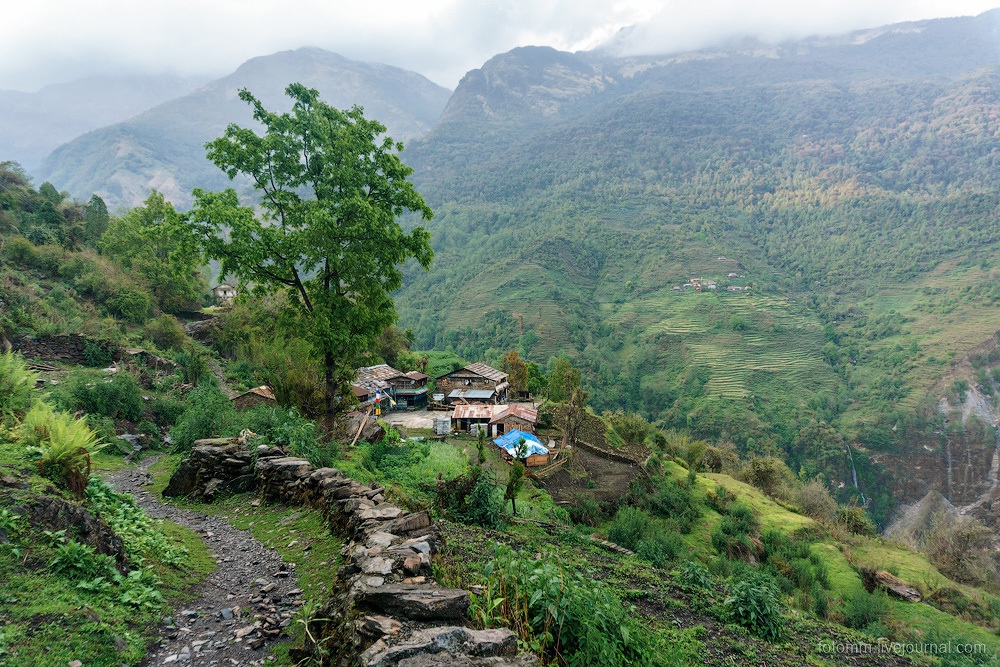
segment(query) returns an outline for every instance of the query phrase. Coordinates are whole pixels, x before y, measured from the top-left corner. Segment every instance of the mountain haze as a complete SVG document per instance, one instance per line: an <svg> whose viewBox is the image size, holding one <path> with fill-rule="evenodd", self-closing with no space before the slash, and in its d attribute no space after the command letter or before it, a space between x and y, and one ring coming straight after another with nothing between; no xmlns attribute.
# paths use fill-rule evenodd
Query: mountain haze
<svg viewBox="0 0 1000 667"><path fill-rule="evenodd" d="M406 141L429 131L451 93L418 74L390 66L359 62L313 47L250 59L229 76L211 82L191 94L164 103L127 121L93 131L55 150L36 171L36 176L83 198L94 191L106 200L110 208L136 205L155 187L181 208L189 204L193 187L220 188L229 184L224 174L205 158L204 143L220 135L229 123L252 124L250 108L236 96L240 88L248 88L271 110L288 110L291 106L283 91L288 84L296 81L319 90L324 100L342 109L357 104L364 107L367 115L385 123L394 139Z"/></svg>
<svg viewBox="0 0 1000 667"><path fill-rule="evenodd" d="M0 160L15 160L31 172L56 147L86 132L121 121L163 102L188 93L203 83L206 79L164 76L96 77L46 86L35 93L0 90Z"/></svg>

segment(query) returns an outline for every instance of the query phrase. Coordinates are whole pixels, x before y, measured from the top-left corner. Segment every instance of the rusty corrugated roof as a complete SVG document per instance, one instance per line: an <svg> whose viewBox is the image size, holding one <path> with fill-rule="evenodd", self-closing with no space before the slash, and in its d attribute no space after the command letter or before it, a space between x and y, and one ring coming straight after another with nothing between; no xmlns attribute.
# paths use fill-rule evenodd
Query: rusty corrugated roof
<svg viewBox="0 0 1000 667"><path fill-rule="evenodd" d="M495 414L490 423L495 423L511 415L518 417L533 424L537 422L537 409L529 406L519 405L508 405Z"/></svg>
<svg viewBox="0 0 1000 667"><path fill-rule="evenodd" d="M452 417L455 419L491 419L496 406L489 404L466 404L456 406Z"/></svg>

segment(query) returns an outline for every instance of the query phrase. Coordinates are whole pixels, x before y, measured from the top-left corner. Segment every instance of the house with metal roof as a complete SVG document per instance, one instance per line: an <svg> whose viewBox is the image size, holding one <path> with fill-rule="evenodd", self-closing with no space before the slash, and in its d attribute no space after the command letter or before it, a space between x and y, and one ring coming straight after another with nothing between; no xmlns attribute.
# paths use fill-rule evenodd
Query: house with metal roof
<svg viewBox="0 0 1000 667"><path fill-rule="evenodd" d="M459 404L455 406L452 417L456 430L471 432L481 428L489 433L491 431L490 422L493 417L495 405L487 403L469 403L467 404Z"/></svg>
<svg viewBox="0 0 1000 667"><path fill-rule="evenodd" d="M382 398L380 403L383 409L395 409L418 408L427 405L427 382L430 376L417 372L404 373L386 364L357 368L357 377L352 384L352 390L364 408L374 402L376 391L380 391Z"/></svg>
<svg viewBox="0 0 1000 667"><path fill-rule="evenodd" d="M538 412L536 408L530 406L514 404L502 407L496 412L490 422L495 428L495 432L499 434L515 429L530 433L535 433Z"/></svg>
<svg viewBox="0 0 1000 667"><path fill-rule="evenodd" d="M445 395L445 401L450 404L461 403L488 403L497 404L506 402L509 387L508 374L493 368L484 363L473 363L463 368L455 370L437 377L435 381L437 392Z"/></svg>

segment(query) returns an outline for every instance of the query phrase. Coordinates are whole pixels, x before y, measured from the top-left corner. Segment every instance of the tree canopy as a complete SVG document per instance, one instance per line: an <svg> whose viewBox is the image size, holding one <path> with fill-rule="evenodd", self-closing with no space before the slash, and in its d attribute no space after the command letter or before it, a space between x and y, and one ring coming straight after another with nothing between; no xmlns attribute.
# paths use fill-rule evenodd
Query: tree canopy
<svg viewBox="0 0 1000 667"><path fill-rule="evenodd" d="M149 285L161 310L173 313L183 311L199 300L206 288L205 279L201 273L202 258L190 229L184 223L184 219L160 193L154 190L142 205L134 208L125 215L111 221L99 244L100 250L128 270L132 270ZM90 204L98 215L104 203L98 199Z"/></svg>
<svg viewBox="0 0 1000 667"><path fill-rule="evenodd" d="M433 213L407 178L413 171L398 158L403 146L385 135L385 125L364 117L361 107L341 111L321 101L317 91L295 83L285 90L294 103L290 114L269 112L248 90L240 90L240 98L252 106L254 119L264 126L263 134L232 124L221 137L207 144L209 158L231 178L247 176L260 197L259 209L241 204L233 188L218 193L195 189L195 205L189 217L202 239L207 256L221 261L223 274L236 276L243 288L260 295L284 290L293 306L303 314L308 339L324 366L328 417L332 417L354 398L348 387L359 361L377 346L379 336L397 317L391 293L402 285L399 266L411 257L426 269L433 258L428 232L421 226L405 232L397 217L410 210L428 221Z"/></svg>

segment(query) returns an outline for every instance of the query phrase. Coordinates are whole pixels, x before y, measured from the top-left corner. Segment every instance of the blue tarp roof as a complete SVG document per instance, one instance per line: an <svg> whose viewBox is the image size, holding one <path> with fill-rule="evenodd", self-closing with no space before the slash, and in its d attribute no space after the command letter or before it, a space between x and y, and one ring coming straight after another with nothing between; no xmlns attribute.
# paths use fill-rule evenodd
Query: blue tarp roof
<svg viewBox="0 0 1000 667"><path fill-rule="evenodd" d="M517 429L514 429L495 439L494 443L499 447L505 450L512 456L517 456L518 444L522 437L525 441L525 445L523 453L526 456L537 454L548 454L549 450L541 444L537 437L532 434Z"/></svg>

